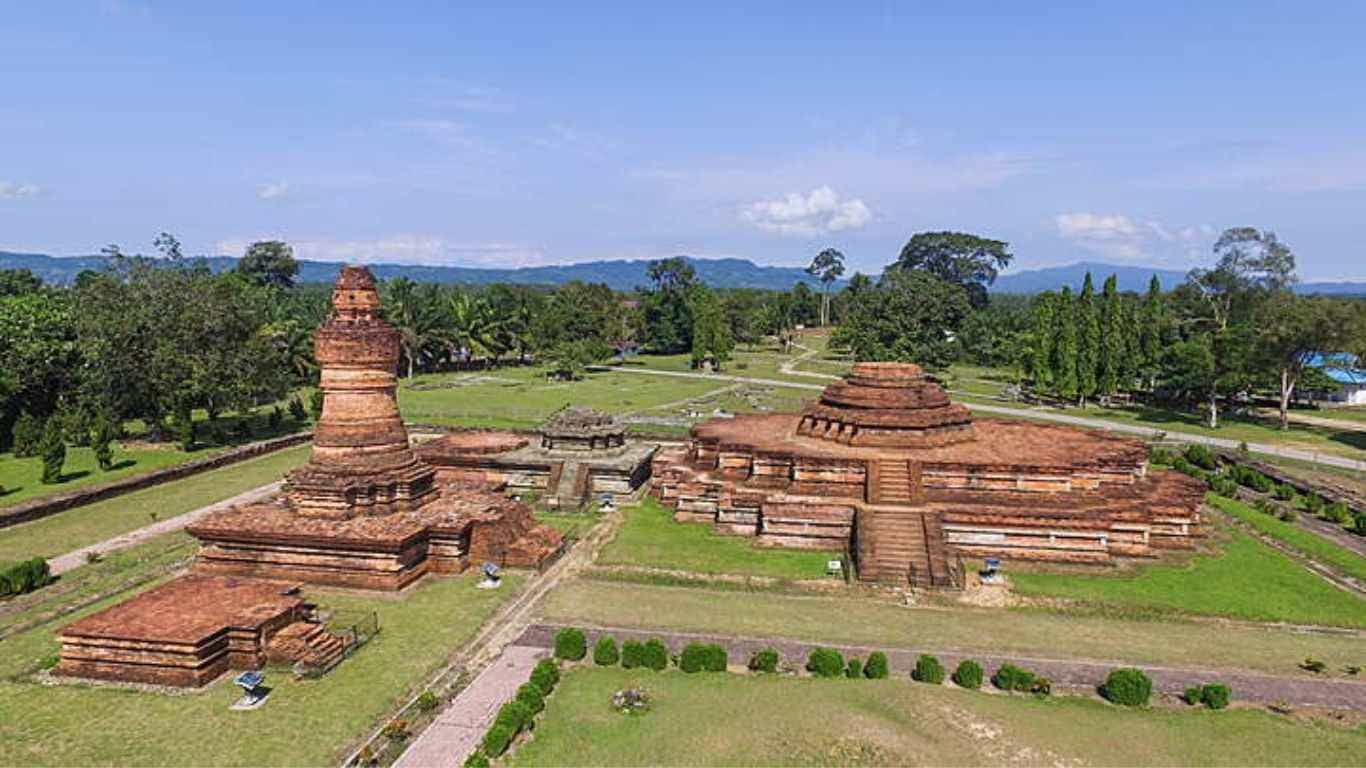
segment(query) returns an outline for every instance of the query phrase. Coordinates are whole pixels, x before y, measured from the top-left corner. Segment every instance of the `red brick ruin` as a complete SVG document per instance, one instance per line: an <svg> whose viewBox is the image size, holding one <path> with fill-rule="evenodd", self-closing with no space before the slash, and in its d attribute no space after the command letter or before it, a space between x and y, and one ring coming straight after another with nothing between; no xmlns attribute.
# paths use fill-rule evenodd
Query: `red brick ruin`
<svg viewBox="0 0 1366 768"><path fill-rule="evenodd" d="M209 516L187 528L203 544L190 574L63 628L57 674L181 686L202 685L228 669L256 668L266 661L328 661L346 649L312 617L312 608L297 595L301 584L396 591L428 573L457 573L484 561L512 567L537 567L560 550L561 534L534 521L528 505L508 499L499 486L462 479L438 480L436 468L414 452L398 411L395 395L399 334L379 316L380 301L373 276L365 267L345 267L333 291L333 314L314 336L324 398L309 464L287 475L284 493L262 503L236 507Z"/></svg>
<svg viewBox="0 0 1366 768"><path fill-rule="evenodd" d="M952 403L939 385L911 363L858 363L844 380L827 387L819 399L800 413L749 415L710 420L693 428L687 447L662 451L654 458L654 494L674 509L678 521L710 523L719 532L757 537L759 545L851 551L861 580L921 586L961 586L956 556L984 556L1102 564L1121 556L1149 556L1164 548L1188 548L1201 532L1199 512L1205 486L1181 473L1149 470L1144 443L1093 430L1009 420L974 420L966 407Z"/></svg>

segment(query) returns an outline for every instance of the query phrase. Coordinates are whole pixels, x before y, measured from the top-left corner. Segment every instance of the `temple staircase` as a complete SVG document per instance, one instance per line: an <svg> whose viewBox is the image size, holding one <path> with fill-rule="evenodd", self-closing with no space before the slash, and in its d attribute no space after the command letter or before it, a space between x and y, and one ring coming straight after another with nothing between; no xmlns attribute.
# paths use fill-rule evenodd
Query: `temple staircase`
<svg viewBox="0 0 1366 768"><path fill-rule="evenodd" d="M907 460L880 459L877 463L877 477L873 494L874 503L891 505L900 504L910 505L914 502L915 486L910 464Z"/></svg>
<svg viewBox="0 0 1366 768"><path fill-rule="evenodd" d="M560 469L553 489L553 494L557 507L562 510L577 510L581 508L587 499L590 476L589 468L579 461L566 461L558 465Z"/></svg>
<svg viewBox="0 0 1366 768"><path fill-rule="evenodd" d="M305 667L320 672L330 670L344 658L351 643L348 638L329 632L324 624L312 621L297 621L283 628L272 636L266 647L267 662L279 664L301 664Z"/></svg>

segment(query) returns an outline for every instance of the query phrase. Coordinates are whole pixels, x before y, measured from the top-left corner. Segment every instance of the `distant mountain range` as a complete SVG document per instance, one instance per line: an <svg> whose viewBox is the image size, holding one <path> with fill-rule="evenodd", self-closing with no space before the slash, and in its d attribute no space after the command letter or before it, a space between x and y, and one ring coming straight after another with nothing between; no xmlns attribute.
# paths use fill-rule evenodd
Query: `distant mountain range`
<svg viewBox="0 0 1366 768"><path fill-rule="evenodd" d="M441 266L375 264L370 267L380 280L404 277L421 282L470 284L511 283L529 285L557 285L576 280L593 283L604 283L614 289L625 291L649 285L648 260L609 260L573 264L505 269ZM685 257L705 283L716 288L747 288L790 290L797 281L817 288L819 283L799 268L763 266L744 259L697 259ZM104 256L55 257L44 255L0 251L0 269L28 269L49 283L70 284L82 270L104 268ZM339 263L300 260L298 282L331 282L335 280L343 264ZM212 270L221 271L232 269L238 260L234 257L217 256L204 258Z"/></svg>
<svg viewBox="0 0 1366 768"><path fill-rule="evenodd" d="M1151 278L1156 275L1164 290L1170 290L1186 280L1186 271L1089 262L1080 262L1070 265L1022 271L999 276L990 290L995 293L1032 294L1069 286L1075 291L1080 290L1087 272L1091 272L1097 291L1108 275L1115 274L1120 291L1145 292ZM1366 295L1366 282L1306 282L1295 285L1295 291L1304 294L1347 295Z"/></svg>
<svg viewBox="0 0 1366 768"><path fill-rule="evenodd" d="M604 284L623 291L648 285L648 260L606 260L560 265L503 269L445 266L377 264L370 266L379 279L407 278L421 282L475 284L510 283L533 285L557 285L576 280ZM1111 274L1116 274L1120 291L1145 291L1152 276L1156 274L1164 289L1171 289L1185 280L1185 271L1090 262L1081 262L1071 265L1022 271L1000 276L990 290L995 293L1032 294L1068 285L1079 291L1087 271L1091 272L1097 287ZM743 258L699 259L684 257L695 269L702 280L713 287L788 290L800 281L816 288L820 284L798 267L761 266ZM0 251L0 269L29 269L48 283L70 284L82 270L104 268L104 256L61 257ZM1366 282L1310 282L1296 285L1297 292L1309 294L1366 295ZM300 260L299 282L333 282L341 269L341 263ZM237 258L217 256L205 258L215 272L234 268Z"/></svg>

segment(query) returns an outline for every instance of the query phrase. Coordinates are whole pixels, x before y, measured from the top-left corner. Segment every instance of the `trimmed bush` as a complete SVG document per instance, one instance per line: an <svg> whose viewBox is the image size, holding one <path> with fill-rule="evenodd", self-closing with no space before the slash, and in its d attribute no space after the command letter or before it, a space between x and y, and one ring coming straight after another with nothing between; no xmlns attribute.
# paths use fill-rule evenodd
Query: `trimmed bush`
<svg viewBox="0 0 1366 768"><path fill-rule="evenodd" d="M754 672L765 673L776 673L780 661L780 657L777 651L771 648L766 648L758 651L751 655L747 665L750 670Z"/></svg>
<svg viewBox="0 0 1366 768"><path fill-rule="evenodd" d="M831 678L838 677L843 674L845 667L844 659L837 650L826 648L816 648L810 654L806 666L806 670L817 677Z"/></svg>
<svg viewBox="0 0 1366 768"><path fill-rule="evenodd" d="M1197 705L1202 703L1203 686L1197 686L1186 687L1183 697L1184 701L1190 705Z"/></svg>
<svg viewBox="0 0 1366 768"><path fill-rule="evenodd" d="M870 679L886 679L889 675L889 666L886 654L880 651L875 651L870 654L864 668L864 676Z"/></svg>
<svg viewBox="0 0 1366 768"><path fill-rule="evenodd" d="M613 637L605 635L600 637L594 647L593 654L593 660L595 665L602 666L614 666L619 662L620 656L616 642Z"/></svg>
<svg viewBox="0 0 1366 768"><path fill-rule="evenodd" d="M983 681L984 672L980 664L972 660L963 660L957 666L952 675L953 682L962 688L974 690L980 689Z"/></svg>
<svg viewBox="0 0 1366 768"><path fill-rule="evenodd" d="M112 421L108 416L102 414L96 418L93 430L92 448L99 468L103 471L109 471L113 465L112 443L115 438L116 430Z"/></svg>
<svg viewBox="0 0 1366 768"><path fill-rule="evenodd" d="M15 457L30 457L38 455L44 432L42 421L29 412L22 412L12 427L12 450Z"/></svg>
<svg viewBox="0 0 1366 768"><path fill-rule="evenodd" d="M1221 496L1232 498L1236 497L1238 487L1236 483L1227 477L1216 475L1211 475L1208 479L1208 484L1211 491Z"/></svg>
<svg viewBox="0 0 1366 768"><path fill-rule="evenodd" d="M544 659L537 664L530 676L530 681L535 684L547 695L553 691L560 678L560 671L556 662L550 659Z"/></svg>
<svg viewBox="0 0 1366 768"><path fill-rule="evenodd" d="M463 768L490 768L490 762L488 757L481 747L469 755L463 763Z"/></svg>
<svg viewBox="0 0 1366 768"><path fill-rule="evenodd" d="M1352 521L1352 515L1344 502L1337 502L1323 507L1321 512L1321 516L1326 519L1341 525L1345 525Z"/></svg>
<svg viewBox="0 0 1366 768"><path fill-rule="evenodd" d="M53 580L49 565L45 559L40 557L35 558L11 564L0 570L0 596L17 595L30 592L48 584Z"/></svg>
<svg viewBox="0 0 1366 768"><path fill-rule="evenodd" d="M1206 476L1206 472L1200 468L1183 458L1179 457L1172 463L1172 468L1180 472L1193 477L1204 479Z"/></svg>
<svg viewBox="0 0 1366 768"><path fill-rule="evenodd" d="M1034 681L1030 688L1030 692L1038 696L1049 696L1051 693L1051 679L1041 676L1036 676Z"/></svg>
<svg viewBox="0 0 1366 768"><path fill-rule="evenodd" d="M644 666L644 644L636 640L627 640L623 642L621 650L621 663L622 667L629 669L639 668Z"/></svg>
<svg viewBox="0 0 1366 768"><path fill-rule="evenodd" d="M1113 703L1125 706L1145 706L1151 697L1152 681L1144 672L1135 668L1119 668L1110 672L1101 688L1101 693L1105 698Z"/></svg>
<svg viewBox="0 0 1366 768"><path fill-rule="evenodd" d="M1273 492L1273 496L1277 499L1283 501L1292 501L1299 495L1294 487L1288 484L1282 483L1274 487Z"/></svg>
<svg viewBox="0 0 1366 768"><path fill-rule="evenodd" d="M1227 708L1231 697L1231 689L1225 684L1219 683L1205 684L1201 689L1200 701L1211 709L1217 710Z"/></svg>
<svg viewBox="0 0 1366 768"><path fill-rule="evenodd" d="M1311 492L1303 497L1306 510L1312 514L1319 515L1323 510L1326 504L1325 500L1316 493Z"/></svg>
<svg viewBox="0 0 1366 768"><path fill-rule="evenodd" d="M506 725L496 722L486 733L480 749L486 756L495 757L501 756L507 749L517 732Z"/></svg>
<svg viewBox="0 0 1366 768"><path fill-rule="evenodd" d="M705 671L710 672L725 672L728 664L728 657L725 649L718 645L710 644L690 643L683 649L678 662L679 668L688 673Z"/></svg>
<svg viewBox="0 0 1366 768"><path fill-rule="evenodd" d="M531 711L532 715L538 714L544 709L546 692L534 682L528 682L520 686L516 694L515 700L523 704Z"/></svg>
<svg viewBox="0 0 1366 768"><path fill-rule="evenodd" d="M40 447L42 465L41 484L55 484L61 482L64 463L66 459L66 449L64 437L61 429L56 419L50 419L44 429Z"/></svg>
<svg viewBox="0 0 1366 768"><path fill-rule="evenodd" d="M1187 461L1196 466L1206 470L1216 470L1218 467L1218 462L1216 457L1210 449L1204 445L1192 443L1187 446L1183 452L1183 456Z"/></svg>
<svg viewBox="0 0 1366 768"><path fill-rule="evenodd" d="M431 691L425 691L415 700L415 705L418 710L422 712L431 712L440 707L440 699Z"/></svg>
<svg viewBox="0 0 1366 768"><path fill-rule="evenodd" d="M993 685L999 689L1009 691L1028 692L1034 684L1035 675L1027 670L1008 664L1003 664L991 678Z"/></svg>
<svg viewBox="0 0 1366 768"><path fill-rule="evenodd" d="M1177 457L1172 451L1162 447L1156 446L1152 446L1149 450L1149 463L1170 466Z"/></svg>
<svg viewBox="0 0 1366 768"><path fill-rule="evenodd" d="M861 679L863 676L863 664L858 658L854 657L848 659L845 674L846 677L852 679Z"/></svg>
<svg viewBox="0 0 1366 768"><path fill-rule="evenodd" d="M917 681L935 685L942 684L945 674L942 664L934 655L924 654L919 657L911 674L912 679Z"/></svg>
<svg viewBox="0 0 1366 768"><path fill-rule="evenodd" d="M301 424L307 421L308 413L302 401L296 395L288 401L288 408L291 419L296 423Z"/></svg>
<svg viewBox="0 0 1366 768"><path fill-rule="evenodd" d="M584 659L587 653L587 647L585 635L580 629L570 627L559 630L554 637L554 654L555 658L571 661L578 661Z"/></svg>
<svg viewBox="0 0 1366 768"><path fill-rule="evenodd" d="M323 409L325 397L323 392L320 388L316 388L310 393L309 404L309 410L313 420L316 422L321 416Z"/></svg>
<svg viewBox="0 0 1366 768"><path fill-rule="evenodd" d="M660 639L653 638L645 642L642 651L642 666L655 671L662 671L667 668L669 661L668 649Z"/></svg>
<svg viewBox="0 0 1366 768"><path fill-rule="evenodd" d="M510 727L514 735L530 725L534 717L534 713L523 703L515 699L504 704L500 709L495 719L495 725L504 725Z"/></svg>

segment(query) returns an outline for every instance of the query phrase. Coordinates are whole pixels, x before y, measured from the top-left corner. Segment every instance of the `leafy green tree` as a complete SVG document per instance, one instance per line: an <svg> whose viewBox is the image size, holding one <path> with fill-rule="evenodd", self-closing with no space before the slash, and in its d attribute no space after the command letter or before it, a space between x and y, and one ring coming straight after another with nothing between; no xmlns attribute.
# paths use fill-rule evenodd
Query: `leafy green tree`
<svg viewBox="0 0 1366 768"><path fill-rule="evenodd" d="M1272 295L1259 308L1257 313L1255 351L1258 366L1275 371L1279 396L1279 415L1281 429L1289 429L1288 409L1297 385L1316 354L1346 353L1349 349L1355 325L1359 324L1362 309L1357 302L1349 302L1323 297L1300 297L1286 290Z"/></svg>
<svg viewBox="0 0 1366 768"><path fill-rule="evenodd" d="M250 244L236 266L237 272L250 278L258 284L282 288L292 288L299 269L291 246L281 241L260 241Z"/></svg>
<svg viewBox="0 0 1366 768"><path fill-rule="evenodd" d="M954 358L957 349L952 337L971 310L966 293L961 286L946 282L923 270L894 270L888 269L874 290L862 293L851 303L848 315L832 335L832 342L850 349L859 361L912 361L932 370L945 368Z"/></svg>
<svg viewBox="0 0 1366 768"><path fill-rule="evenodd" d="M1125 360L1128 355L1126 335L1125 309L1122 297L1118 293L1117 276L1113 274L1104 281L1100 306L1100 345L1097 384L1099 394L1106 396L1114 394L1124 384Z"/></svg>
<svg viewBox="0 0 1366 768"><path fill-rule="evenodd" d="M21 458L35 456L39 454L43 436L43 422L31 413L25 411L19 415L18 419L14 422L12 445L14 455Z"/></svg>
<svg viewBox="0 0 1366 768"><path fill-rule="evenodd" d="M1070 287L1064 286L1054 305L1054 332L1053 359L1050 367L1053 373L1054 392L1062 398L1075 398L1079 391L1078 361L1079 350L1078 325L1076 319L1076 302L1073 298Z"/></svg>
<svg viewBox="0 0 1366 768"><path fill-rule="evenodd" d="M590 338L582 338L562 341L546 351L545 362L550 373L558 378L569 380L581 379L588 366L603 361L611 354L611 349L599 340Z"/></svg>
<svg viewBox="0 0 1366 768"><path fill-rule="evenodd" d="M1160 377L1163 388L1169 396L1190 402L1214 403L1219 393L1219 379L1210 335L1206 334L1173 345L1164 352ZM1209 412L1210 427L1217 427L1217 409L1211 404Z"/></svg>
<svg viewBox="0 0 1366 768"><path fill-rule="evenodd" d="M443 348L443 334L447 328L441 305L438 300L436 286L429 284L419 284L400 276L383 284L381 293L385 319L398 331L402 356L406 367L406 377L411 379L417 370L427 368L440 355Z"/></svg>
<svg viewBox="0 0 1366 768"><path fill-rule="evenodd" d="M654 286L644 294L644 304L645 346L660 354L672 354L691 350L693 320L690 313L689 297L696 282L696 273L692 266L681 256L651 262L646 272Z"/></svg>
<svg viewBox="0 0 1366 768"><path fill-rule="evenodd" d="M1000 270L1007 268L1013 257L1006 242L958 232L927 232L914 235L903 247L897 261L887 269L901 271L924 270L944 281L962 287L972 307L979 308L987 305L987 289L995 280Z"/></svg>
<svg viewBox="0 0 1366 768"><path fill-rule="evenodd" d="M43 281L28 269L23 268L19 269L0 269L0 297L14 296L39 292L43 287Z"/></svg>
<svg viewBox="0 0 1366 768"><path fill-rule="evenodd" d="M698 367L708 360L712 361L718 369L729 360L734 346L734 341L721 304L714 292L704 285L698 285L693 288L690 299L690 314L693 318L691 359L693 367Z"/></svg>
<svg viewBox="0 0 1366 768"><path fill-rule="evenodd" d="M1098 374L1101 350L1101 331L1095 299L1095 293L1091 273L1087 272L1074 312L1074 321L1077 327L1077 376L1078 392L1083 408L1089 398L1098 392Z"/></svg>
<svg viewBox="0 0 1366 768"><path fill-rule="evenodd" d="M816 255L804 271L820 280L822 287L822 298L820 320L821 326L825 326L829 323L830 287L845 271L845 257L839 250L832 248L826 248Z"/></svg>

